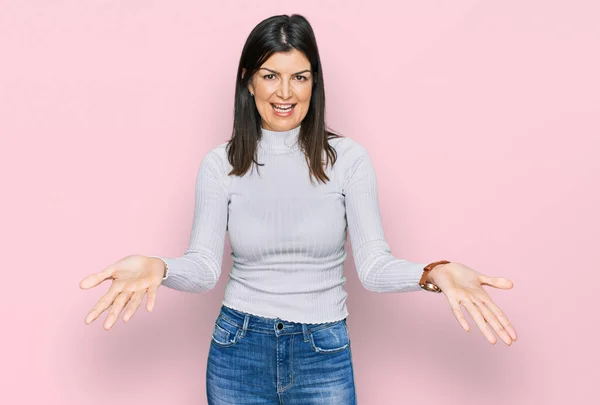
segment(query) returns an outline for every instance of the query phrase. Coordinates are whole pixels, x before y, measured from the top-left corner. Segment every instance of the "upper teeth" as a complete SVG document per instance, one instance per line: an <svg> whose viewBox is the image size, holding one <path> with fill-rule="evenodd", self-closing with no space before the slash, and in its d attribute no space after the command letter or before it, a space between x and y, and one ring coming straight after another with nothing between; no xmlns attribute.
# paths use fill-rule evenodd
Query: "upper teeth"
<svg viewBox="0 0 600 405"><path fill-rule="evenodd" d="M283 104L285 105L278 104L274 104L275 107L281 109L287 109L292 107L294 105L288 104Z"/></svg>

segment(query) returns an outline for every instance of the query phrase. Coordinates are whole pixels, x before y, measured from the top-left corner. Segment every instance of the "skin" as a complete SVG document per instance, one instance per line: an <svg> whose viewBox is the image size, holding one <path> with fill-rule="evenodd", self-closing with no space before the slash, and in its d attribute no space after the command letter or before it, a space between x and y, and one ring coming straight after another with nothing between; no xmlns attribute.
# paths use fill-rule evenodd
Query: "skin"
<svg viewBox="0 0 600 405"><path fill-rule="evenodd" d="M277 53L271 56L252 77L247 90L254 95L256 106L261 116L263 128L275 131L286 131L299 126L307 113L312 90L312 78L309 60L300 52L296 50L286 53ZM496 344L497 340L495 334L509 347L517 338L516 331L500 308L493 302L483 287L485 285L501 289L513 289L513 282L505 278L487 276L461 263L453 262L436 266L428 275L427 280L437 285L445 296L450 306L452 313L464 330L468 332L470 328L460 306L465 308L489 343ZM147 295L146 309L151 313L155 306L157 291L160 287L164 273L164 266L160 259L136 255L126 257L97 273L89 275L80 282L80 288L88 289L98 285L107 280L112 280L111 287L86 316L85 323L90 324L104 312L110 308L104 327L108 332L116 322L125 307L123 319L126 323L134 314L142 302L144 295ZM274 114L271 103L295 103L294 113L289 117L279 117Z"/></svg>
<svg viewBox="0 0 600 405"><path fill-rule="evenodd" d="M510 289L514 286L513 282L503 277L489 277L463 264L456 262L434 266L426 280L437 285L445 296L450 306L452 313L466 332L470 331L470 327L465 318L460 307L462 305L473 319L483 335L489 343L496 344L497 341L492 329L508 347L517 339L516 331L504 313L491 299L482 286L486 285L501 289Z"/></svg>
<svg viewBox="0 0 600 405"><path fill-rule="evenodd" d="M287 131L300 125L308 111L312 90L312 81L311 66L309 60L300 51L294 50L287 53L276 53L271 56L252 77L248 86L248 90L254 97L256 107L260 114L263 128L274 131ZM289 103L296 104L290 117L280 117L275 115L271 103Z"/></svg>
<svg viewBox="0 0 600 405"><path fill-rule="evenodd" d="M113 280L109 290L96 304L85 318L85 323L90 324L95 320L105 311L110 308L109 313L104 323L104 329L108 331L112 328L126 305L123 321L128 322L142 302L144 295L147 295L146 308L148 312L152 312L156 302L157 291L161 286L162 279L164 275L164 266L162 260L139 255L130 255L105 268L101 271L87 276L80 283L80 289L89 289L101 284L104 280Z"/></svg>

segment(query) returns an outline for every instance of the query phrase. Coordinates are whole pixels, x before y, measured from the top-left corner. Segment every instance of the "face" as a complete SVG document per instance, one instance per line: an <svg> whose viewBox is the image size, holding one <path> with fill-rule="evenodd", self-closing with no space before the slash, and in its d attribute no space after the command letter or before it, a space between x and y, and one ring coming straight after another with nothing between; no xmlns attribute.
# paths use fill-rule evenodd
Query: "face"
<svg viewBox="0 0 600 405"><path fill-rule="evenodd" d="M287 131L300 125L308 111L312 90L313 79L309 60L299 51L295 49L290 52L279 52L272 55L251 78L248 89L254 96L255 103L262 120L262 128L274 131Z"/></svg>

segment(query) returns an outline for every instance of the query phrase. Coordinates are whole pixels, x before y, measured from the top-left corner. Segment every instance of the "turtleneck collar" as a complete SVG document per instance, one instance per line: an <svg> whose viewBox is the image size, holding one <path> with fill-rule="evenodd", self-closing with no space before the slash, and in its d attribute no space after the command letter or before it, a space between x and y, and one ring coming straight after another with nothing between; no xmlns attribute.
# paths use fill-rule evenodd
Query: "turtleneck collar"
<svg viewBox="0 0 600 405"><path fill-rule="evenodd" d="M274 131L261 128L261 138L259 142L260 145L263 150L270 153L288 153L294 151L297 147L300 129L300 125L287 131Z"/></svg>

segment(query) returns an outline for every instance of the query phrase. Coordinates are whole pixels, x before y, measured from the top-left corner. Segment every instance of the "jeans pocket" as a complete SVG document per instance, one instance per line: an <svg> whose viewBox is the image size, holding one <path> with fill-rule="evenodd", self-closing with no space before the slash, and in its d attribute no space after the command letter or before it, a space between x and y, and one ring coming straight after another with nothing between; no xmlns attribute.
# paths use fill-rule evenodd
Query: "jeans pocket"
<svg viewBox="0 0 600 405"><path fill-rule="evenodd" d="M211 338L212 342L221 347L230 347L238 343L242 329L224 319L223 317L219 316L216 321Z"/></svg>
<svg viewBox="0 0 600 405"><path fill-rule="evenodd" d="M345 320L341 320L332 324L309 332L309 339L313 351L320 353L334 353L342 351L348 348L350 343L349 336Z"/></svg>

